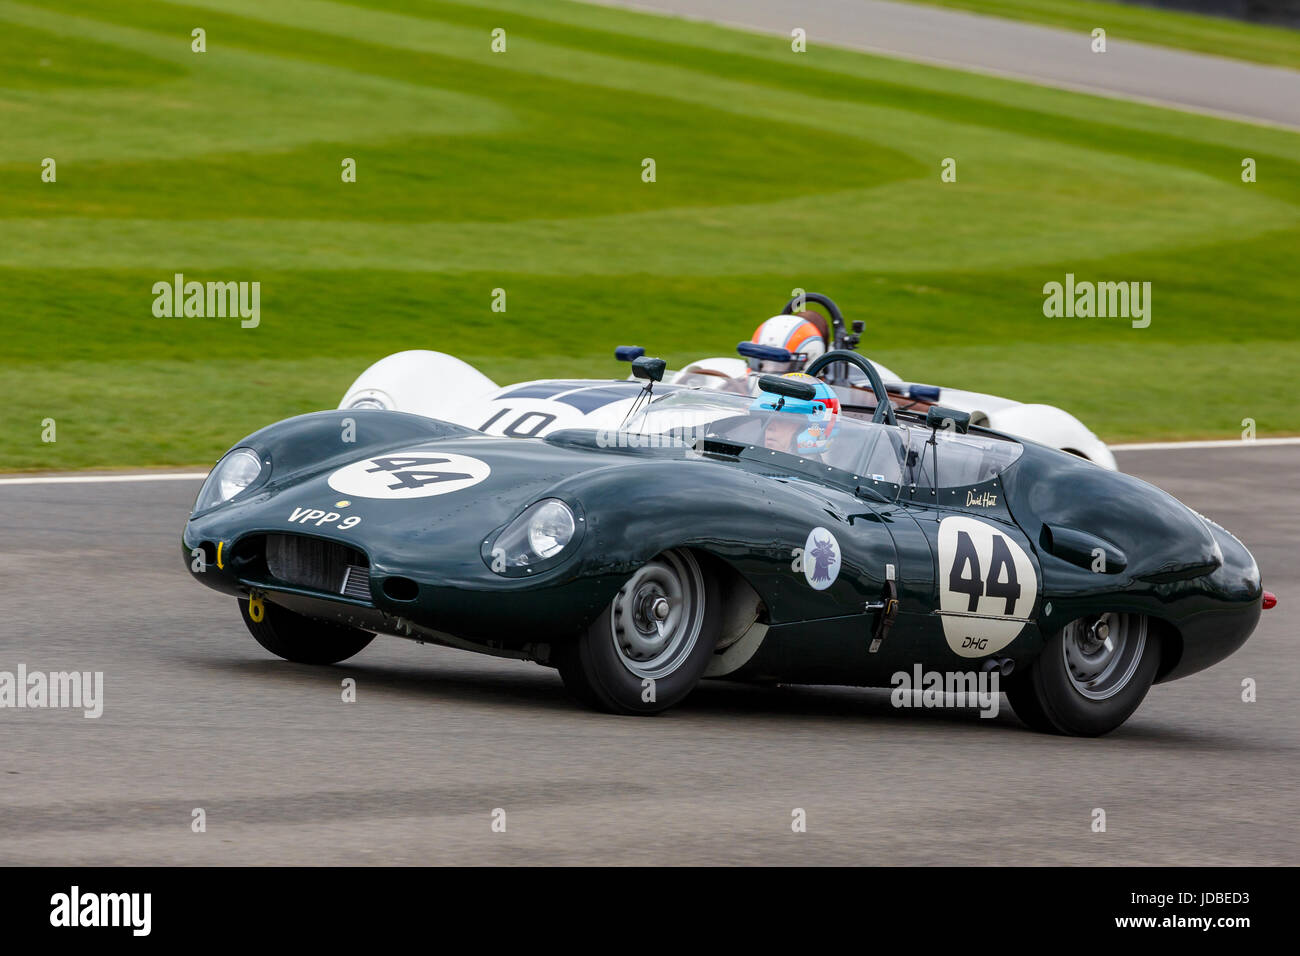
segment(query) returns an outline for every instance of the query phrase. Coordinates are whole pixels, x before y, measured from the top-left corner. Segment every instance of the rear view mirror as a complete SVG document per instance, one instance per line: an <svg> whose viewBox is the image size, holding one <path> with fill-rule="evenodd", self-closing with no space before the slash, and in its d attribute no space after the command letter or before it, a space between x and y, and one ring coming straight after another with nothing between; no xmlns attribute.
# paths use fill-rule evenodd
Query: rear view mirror
<svg viewBox="0 0 1300 956"><path fill-rule="evenodd" d="M759 380L759 386L762 391L790 398L805 400L813 400L817 394L816 388L813 384L800 380L771 375L762 375Z"/></svg>
<svg viewBox="0 0 1300 956"><path fill-rule="evenodd" d="M964 434L968 431L971 415L966 412L934 405L930 407L927 413L927 426L933 429L955 430L958 434Z"/></svg>
<svg viewBox="0 0 1300 956"><path fill-rule="evenodd" d="M632 372L634 377L653 382L661 381L666 369L666 363L664 359L641 356L632 360Z"/></svg>
<svg viewBox="0 0 1300 956"><path fill-rule="evenodd" d="M737 351L742 357L763 361L786 362L792 361L794 357L788 350L780 347L763 345L747 341L738 344Z"/></svg>

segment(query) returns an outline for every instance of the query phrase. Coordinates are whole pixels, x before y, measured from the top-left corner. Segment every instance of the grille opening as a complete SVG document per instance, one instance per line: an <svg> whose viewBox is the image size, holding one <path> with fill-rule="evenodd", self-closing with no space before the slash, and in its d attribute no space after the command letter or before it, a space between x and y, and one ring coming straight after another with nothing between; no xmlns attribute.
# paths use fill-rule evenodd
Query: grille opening
<svg viewBox="0 0 1300 956"><path fill-rule="evenodd" d="M345 572L341 593L346 596L371 601L371 596L368 569L362 566L350 565Z"/></svg>
<svg viewBox="0 0 1300 956"><path fill-rule="evenodd" d="M417 582L408 578L397 576L391 576L384 579L382 586L383 593L393 601L413 601L418 597L419 589Z"/></svg>
<svg viewBox="0 0 1300 956"><path fill-rule="evenodd" d="M239 539L226 549L225 566L235 574L242 577L265 578L268 574L266 563L265 537L260 535Z"/></svg>
<svg viewBox="0 0 1300 956"><path fill-rule="evenodd" d="M337 594L343 592L345 585L359 581L366 581L364 597L369 598L367 574L357 574L355 570L368 571L369 561L363 552L339 543L300 535L267 534L265 544L265 559L268 572L276 580L288 585Z"/></svg>

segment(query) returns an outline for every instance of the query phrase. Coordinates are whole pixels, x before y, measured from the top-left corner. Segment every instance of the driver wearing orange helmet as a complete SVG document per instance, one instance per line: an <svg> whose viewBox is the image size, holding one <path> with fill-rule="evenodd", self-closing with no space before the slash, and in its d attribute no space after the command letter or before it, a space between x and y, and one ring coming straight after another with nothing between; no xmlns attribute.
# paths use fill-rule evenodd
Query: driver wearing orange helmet
<svg viewBox="0 0 1300 956"><path fill-rule="evenodd" d="M783 349L791 354L790 361L750 358L749 365L751 371L763 373L783 373L801 371L812 361L827 351L829 336L829 329L824 318L817 312L808 311L790 315L777 315L766 320L757 328L751 340L754 344Z"/></svg>

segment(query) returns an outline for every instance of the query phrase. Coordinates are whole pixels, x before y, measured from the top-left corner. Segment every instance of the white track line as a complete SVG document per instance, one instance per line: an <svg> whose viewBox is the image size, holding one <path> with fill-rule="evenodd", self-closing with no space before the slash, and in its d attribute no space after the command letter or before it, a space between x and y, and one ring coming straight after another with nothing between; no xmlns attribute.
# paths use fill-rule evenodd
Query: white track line
<svg viewBox="0 0 1300 956"><path fill-rule="evenodd" d="M189 473L169 473L141 474L69 476L33 476L0 478L0 485L22 485L76 483L106 483L184 480L200 480L207 477L208 472L193 472Z"/></svg>
<svg viewBox="0 0 1300 956"><path fill-rule="evenodd" d="M1242 439L1215 440L1122 444L1107 446L1113 451L1125 451L1175 449L1221 448L1234 448L1241 447L1291 445L1300 444L1300 436L1292 437L1258 438L1252 440Z"/></svg>

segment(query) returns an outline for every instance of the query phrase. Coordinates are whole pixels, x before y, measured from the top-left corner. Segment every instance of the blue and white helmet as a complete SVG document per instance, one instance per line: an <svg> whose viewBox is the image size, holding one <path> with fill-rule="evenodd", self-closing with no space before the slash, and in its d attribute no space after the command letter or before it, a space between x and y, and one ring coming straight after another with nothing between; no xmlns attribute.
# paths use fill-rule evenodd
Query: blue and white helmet
<svg viewBox="0 0 1300 956"><path fill-rule="evenodd" d="M758 396L750 407L752 411L763 411L805 416L807 426L797 435L796 446L800 455L822 454L829 450L834 428L840 409L840 400L829 385L803 372L790 372L781 377L810 383L816 388L816 395L811 399L791 398L760 390Z"/></svg>

